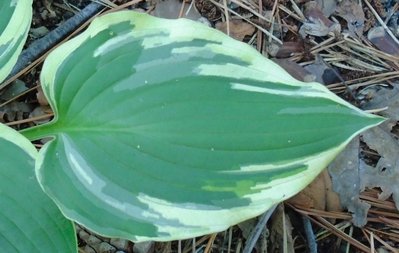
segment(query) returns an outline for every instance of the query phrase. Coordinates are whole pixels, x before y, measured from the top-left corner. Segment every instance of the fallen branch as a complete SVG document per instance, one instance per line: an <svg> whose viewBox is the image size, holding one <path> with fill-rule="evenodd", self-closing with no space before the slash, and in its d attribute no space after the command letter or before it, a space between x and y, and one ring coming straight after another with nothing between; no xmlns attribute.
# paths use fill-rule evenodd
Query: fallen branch
<svg viewBox="0 0 399 253"><path fill-rule="evenodd" d="M68 35L74 31L85 22L102 10L104 7L103 5L93 2L87 6L78 13L66 21L58 27L49 33L45 36L31 43L29 47L23 51L19 57L17 62L7 79L8 79L14 76L46 52L53 47ZM6 81L0 86L0 90L6 86L10 82Z"/></svg>

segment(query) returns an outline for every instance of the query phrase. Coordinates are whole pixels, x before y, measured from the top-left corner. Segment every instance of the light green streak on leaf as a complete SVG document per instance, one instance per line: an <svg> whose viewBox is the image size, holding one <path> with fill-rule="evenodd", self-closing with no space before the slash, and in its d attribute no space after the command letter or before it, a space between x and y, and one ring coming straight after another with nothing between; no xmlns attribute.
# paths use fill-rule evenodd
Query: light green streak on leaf
<svg viewBox="0 0 399 253"><path fill-rule="evenodd" d="M50 54L44 65L41 80L46 95L56 113L55 119L52 123L23 131L26 137L33 139L49 136L55 137L40 152L36 165L40 173L39 181L68 217L103 235L127 238L135 241L154 240L160 241L187 238L223 230L229 226L260 214L274 204L289 198L310 183L344 147L352 137L363 130L381 122L381 118L365 113L347 103L317 83L303 83L294 79L278 66L260 55L250 47L202 25L185 20L170 21L126 11L97 18L86 31Z"/></svg>
<svg viewBox="0 0 399 253"><path fill-rule="evenodd" d="M10 1L5 1L5 0L0 2L0 13L2 14L2 18L0 20L0 31L4 31L10 20L13 13L15 9L15 6L11 6Z"/></svg>

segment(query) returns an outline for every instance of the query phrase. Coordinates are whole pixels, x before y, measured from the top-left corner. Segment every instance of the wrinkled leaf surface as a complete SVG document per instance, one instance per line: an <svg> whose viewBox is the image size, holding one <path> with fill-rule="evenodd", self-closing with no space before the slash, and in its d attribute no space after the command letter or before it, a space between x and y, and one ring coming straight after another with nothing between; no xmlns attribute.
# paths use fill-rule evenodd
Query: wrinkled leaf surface
<svg viewBox="0 0 399 253"><path fill-rule="evenodd" d="M302 83L289 76L284 70L260 55L250 47L202 25L188 20L165 20L126 11L107 15L95 20L85 32L57 49L49 56L44 65L41 78L44 91L56 115L52 123L25 131L25 135L31 139L49 136L55 137L41 151L36 165L43 188L58 204L68 217L103 235L127 238L136 241L182 239L222 230L229 226L260 214L276 203L288 198L302 189L324 168L352 137L362 130L379 123L381 119L358 110L334 95L317 83Z"/></svg>

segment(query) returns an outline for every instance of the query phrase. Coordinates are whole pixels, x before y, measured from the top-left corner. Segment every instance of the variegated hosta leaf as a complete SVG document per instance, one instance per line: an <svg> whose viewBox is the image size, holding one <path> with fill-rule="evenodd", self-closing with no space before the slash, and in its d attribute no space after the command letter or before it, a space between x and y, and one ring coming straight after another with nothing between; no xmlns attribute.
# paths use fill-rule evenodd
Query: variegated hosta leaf
<svg viewBox="0 0 399 253"><path fill-rule="evenodd" d="M0 83L8 76L16 62L25 42L29 30L32 17L32 0L1 0L0 3Z"/></svg>
<svg viewBox="0 0 399 253"><path fill-rule="evenodd" d="M34 166L34 160L37 156L37 152L33 145L25 138L15 131L5 126L0 124L0 148L1 152L0 157L0 252L12 253L31 252L43 253L56 252L70 253L77 252L76 239L73 224L65 218L57 207L45 193L41 189L35 177Z"/></svg>
<svg viewBox="0 0 399 253"><path fill-rule="evenodd" d="M297 81L272 62L259 55L254 49L200 24L185 20L165 20L127 11L107 15L95 20L86 32L60 47L49 56L44 64L41 79L45 92L56 114L54 122L24 132L31 139L47 136L55 137L41 150L37 166L41 184L68 217L101 234L135 240L167 240L191 237L222 230L231 225L260 214L276 203L288 198L302 189L324 168L354 135L371 126L378 124L382 119L363 112L345 102L317 83L307 84Z"/></svg>

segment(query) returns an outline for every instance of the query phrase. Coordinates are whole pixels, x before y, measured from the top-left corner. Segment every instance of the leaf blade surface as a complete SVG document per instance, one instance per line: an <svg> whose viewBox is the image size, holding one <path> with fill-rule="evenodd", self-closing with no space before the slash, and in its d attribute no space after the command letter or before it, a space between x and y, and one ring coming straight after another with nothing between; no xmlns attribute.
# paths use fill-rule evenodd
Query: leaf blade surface
<svg viewBox="0 0 399 253"><path fill-rule="evenodd" d="M120 12L99 18L84 33L51 54L46 61L41 77L45 92L56 114L54 122L24 132L31 139L47 136L56 137L41 150L37 166L44 189L57 203L68 217L103 235L127 238L136 241L182 239L222 230L231 225L260 214L272 205L290 197L308 184L359 131L381 122L380 118L365 113L337 97L319 84L298 82L275 64L259 55L255 50L220 33L187 20L169 21L131 12Z"/></svg>
<svg viewBox="0 0 399 253"><path fill-rule="evenodd" d="M0 243L2 252L63 252L68 253L77 252L76 240L74 228L73 224L65 218L57 207L45 193L41 189L35 177L34 168L34 160L37 156L37 152L32 144L22 136L15 131L3 125L0 125L0 149L2 152L0 162Z"/></svg>

